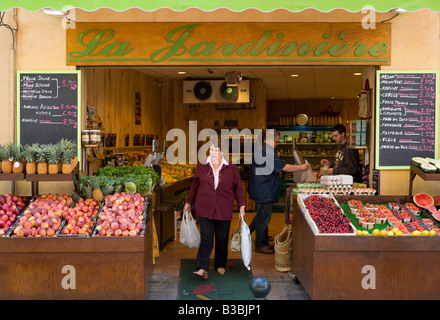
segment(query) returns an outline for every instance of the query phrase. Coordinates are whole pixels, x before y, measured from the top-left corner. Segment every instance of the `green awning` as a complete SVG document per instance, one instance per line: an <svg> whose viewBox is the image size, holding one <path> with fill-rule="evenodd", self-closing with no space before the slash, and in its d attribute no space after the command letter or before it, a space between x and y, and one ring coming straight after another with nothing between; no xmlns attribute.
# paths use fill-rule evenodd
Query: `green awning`
<svg viewBox="0 0 440 320"><path fill-rule="evenodd" d="M283 8L293 12L298 12L309 8L313 8L323 12L331 11L334 9L344 9L351 12L357 12L368 6L372 6L377 12L385 12L396 8L400 8L410 11L416 11L420 9L429 9L440 12L440 0L370 0L366 1L352 0L278 0L274 1L262 0L0 0L0 11L6 11L12 8L22 8L31 11L36 11L42 8L51 8L57 10L66 10L66 8L80 8L87 11L92 11L102 8L110 8L116 11L124 11L131 8L138 8L148 11L154 11L161 8L167 8L177 11L183 11L190 8L198 8L204 11L211 11L221 8L226 8L237 12L252 8L257 9L263 12L269 12L274 10Z"/></svg>

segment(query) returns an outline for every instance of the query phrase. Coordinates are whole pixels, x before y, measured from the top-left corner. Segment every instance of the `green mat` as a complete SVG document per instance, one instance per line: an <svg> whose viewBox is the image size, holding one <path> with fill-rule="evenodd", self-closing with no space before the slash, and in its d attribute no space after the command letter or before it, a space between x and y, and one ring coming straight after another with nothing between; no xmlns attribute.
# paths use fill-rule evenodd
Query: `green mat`
<svg viewBox="0 0 440 320"><path fill-rule="evenodd" d="M232 259L228 261L225 274L220 276L214 269L213 260L210 261L210 265L208 279L203 279L198 276L193 274L195 270L195 259L181 259L180 273L179 294L179 300L254 300L249 290L249 283L252 278L252 272L247 270L244 266L242 260L238 259Z"/></svg>

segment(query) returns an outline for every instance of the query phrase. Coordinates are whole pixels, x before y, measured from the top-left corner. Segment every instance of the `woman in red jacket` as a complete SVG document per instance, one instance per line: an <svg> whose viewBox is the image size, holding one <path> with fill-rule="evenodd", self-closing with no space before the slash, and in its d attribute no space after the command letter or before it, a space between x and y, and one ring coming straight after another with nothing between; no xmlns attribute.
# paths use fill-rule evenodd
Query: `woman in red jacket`
<svg viewBox="0 0 440 320"><path fill-rule="evenodd" d="M230 163L224 158L220 148L213 144L210 148L210 155L206 160L197 164L196 174L192 183L189 193L187 201L184 208L184 212L190 212L192 203L194 203L196 214L199 218L200 229L201 233L201 242L198 251L196 262L196 270L194 274L206 279L208 274L210 256L213 248L214 235L215 237L215 248L214 265L218 273L224 274L227 261L228 251L229 230L233 212L234 200L236 200L240 210L240 215L245 215L245 204L244 193L238 169L234 164Z"/></svg>

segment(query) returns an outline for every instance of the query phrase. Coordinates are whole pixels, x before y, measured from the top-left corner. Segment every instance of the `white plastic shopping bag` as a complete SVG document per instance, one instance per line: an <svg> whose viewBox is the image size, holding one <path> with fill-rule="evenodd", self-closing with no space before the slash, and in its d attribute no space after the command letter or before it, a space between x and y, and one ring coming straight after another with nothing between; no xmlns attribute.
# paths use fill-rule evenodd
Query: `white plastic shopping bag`
<svg viewBox="0 0 440 320"><path fill-rule="evenodd" d="M179 239L182 244L190 248L198 248L200 244L201 239L200 238L200 233L194 220L190 212L184 212L182 218L181 226L180 231L180 239Z"/></svg>
<svg viewBox="0 0 440 320"><path fill-rule="evenodd" d="M249 271L250 269L249 265L252 257L252 245L251 234L248 226L245 222L243 216L241 216L241 254L243 262L245 266Z"/></svg>

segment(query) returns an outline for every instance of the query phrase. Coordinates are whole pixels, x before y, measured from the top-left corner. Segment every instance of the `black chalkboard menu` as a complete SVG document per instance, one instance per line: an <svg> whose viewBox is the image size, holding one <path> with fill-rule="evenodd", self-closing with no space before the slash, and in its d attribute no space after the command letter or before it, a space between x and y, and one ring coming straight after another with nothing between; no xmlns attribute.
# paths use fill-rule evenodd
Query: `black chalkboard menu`
<svg viewBox="0 0 440 320"><path fill-rule="evenodd" d="M80 71L74 70L65 70L61 71L17 71L17 141L23 145L35 143L44 144L59 142L63 138L74 141L80 147L80 120L81 116L80 107Z"/></svg>
<svg viewBox="0 0 440 320"><path fill-rule="evenodd" d="M375 153L377 169L409 169L412 157L424 157L437 158L438 152L438 119L439 115L438 106L438 85L439 75L438 71L414 71L410 70L396 71L377 71L376 88L376 135Z"/></svg>

